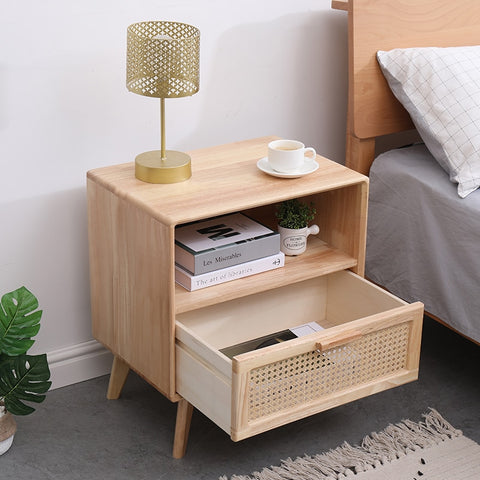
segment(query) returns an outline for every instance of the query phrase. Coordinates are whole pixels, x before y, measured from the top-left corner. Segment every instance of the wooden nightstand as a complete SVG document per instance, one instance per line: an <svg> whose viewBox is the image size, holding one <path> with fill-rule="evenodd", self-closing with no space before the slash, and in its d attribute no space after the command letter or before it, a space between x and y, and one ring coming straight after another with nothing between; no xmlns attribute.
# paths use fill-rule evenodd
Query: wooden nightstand
<svg viewBox="0 0 480 480"><path fill-rule="evenodd" d="M101 168L88 172L88 209L93 335L115 354L107 397L118 399L129 369L134 370L173 402L179 401L173 456L180 458L185 452L193 405L229 433L235 441L344 403L417 379L423 307L420 303L409 305L363 279L367 212L368 178L332 161L317 156L320 167L316 172L298 179L284 179L268 176L256 167L256 161L267 155L267 143L276 137L266 137L192 152L193 178L180 184L159 185L145 184L135 178L133 163ZM287 257L285 267L192 292L174 284L174 248L175 226L189 222L238 211L244 212L272 228L276 228L274 210L277 203L292 197L315 202L320 235L309 239L307 252L297 257ZM323 331L229 359L219 352L221 348L315 320L324 327Z"/></svg>

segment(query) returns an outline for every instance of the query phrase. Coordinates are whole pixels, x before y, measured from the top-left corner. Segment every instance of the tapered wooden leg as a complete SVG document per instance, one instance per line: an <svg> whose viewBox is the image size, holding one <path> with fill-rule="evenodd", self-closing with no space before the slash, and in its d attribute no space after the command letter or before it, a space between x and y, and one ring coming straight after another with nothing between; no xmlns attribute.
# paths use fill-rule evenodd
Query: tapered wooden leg
<svg viewBox="0 0 480 480"><path fill-rule="evenodd" d="M188 402L182 398L178 403L173 450L173 458L180 459L185 455L193 410L193 406Z"/></svg>
<svg viewBox="0 0 480 480"><path fill-rule="evenodd" d="M108 388L107 395L107 399L118 399L120 395L122 389L126 381L129 371L129 366L122 360L119 357L115 356L113 362Z"/></svg>

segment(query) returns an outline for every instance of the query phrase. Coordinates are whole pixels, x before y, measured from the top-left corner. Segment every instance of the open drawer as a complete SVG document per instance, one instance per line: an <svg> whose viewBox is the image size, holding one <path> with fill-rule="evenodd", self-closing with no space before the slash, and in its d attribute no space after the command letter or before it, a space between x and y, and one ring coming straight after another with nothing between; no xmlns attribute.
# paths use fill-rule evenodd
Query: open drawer
<svg viewBox="0 0 480 480"><path fill-rule="evenodd" d="M234 442L295 420L416 379L418 374L423 308L421 303L408 304L349 271L342 271L178 315L176 319L176 384L178 393L228 433ZM321 325L324 330L271 346L237 355L231 359L220 352L222 348L313 321Z"/></svg>

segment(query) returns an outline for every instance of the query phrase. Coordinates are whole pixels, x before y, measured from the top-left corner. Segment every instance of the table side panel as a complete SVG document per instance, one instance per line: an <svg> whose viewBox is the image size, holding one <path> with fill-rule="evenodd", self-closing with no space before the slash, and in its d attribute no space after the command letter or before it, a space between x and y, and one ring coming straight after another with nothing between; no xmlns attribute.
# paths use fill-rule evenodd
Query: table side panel
<svg viewBox="0 0 480 480"><path fill-rule="evenodd" d="M113 275L115 259L115 249L113 244L115 236L112 230L116 222L116 210L114 206L114 196L108 191L99 187L93 182L88 179L87 184L88 232L89 242L89 265L92 327L94 337L111 350L116 343L114 316L114 294ZM109 212L109 221L105 221L105 211Z"/></svg>
<svg viewBox="0 0 480 480"><path fill-rule="evenodd" d="M320 237L329 245L357 259L357 264L352 270L360 275L364 276L366 238L368 190L368 181L327 192L320 197L321 201L317 208L318 214L318 223L320 227Z"/></svg>
<svg viewBox="0 0 480 480"><path fill-rule="evenodd" d="M173 259L173 228L162 224L131 203L90 180L88 184L88 196L92 321L93 335L166 396L176 400L175 389L174 321L173 310L174 287Z"/></svg>

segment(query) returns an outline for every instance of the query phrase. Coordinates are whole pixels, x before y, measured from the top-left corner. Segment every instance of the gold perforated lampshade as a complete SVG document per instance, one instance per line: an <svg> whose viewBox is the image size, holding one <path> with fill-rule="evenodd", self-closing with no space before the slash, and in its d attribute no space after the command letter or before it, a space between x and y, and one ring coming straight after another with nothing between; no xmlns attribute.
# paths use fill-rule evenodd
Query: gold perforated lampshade
<svg viewBox="0 0 480 480"><path fill-rule="evenodd" d="M182 23L162 21L149 21L131 24L127 30L127 89L141 95L160 98L174 98L194 95L199 90L199 64L200 32L196 27Z"/></svg>
<svg viewBox="0 0 480 480"><path fill-rule="evenodd" d="M190 158L186 153L165 150L165 98L174 98L190 96L199 90L199 70L200 32L196 27L183 23L164 21L147 21L131 24L127 30L127 57L126 84L129 91L145 96L161 98L161 150L142 153L136 157L135 173L138 179L152 183L172 183L185 180L191 176Z"/></svg>

